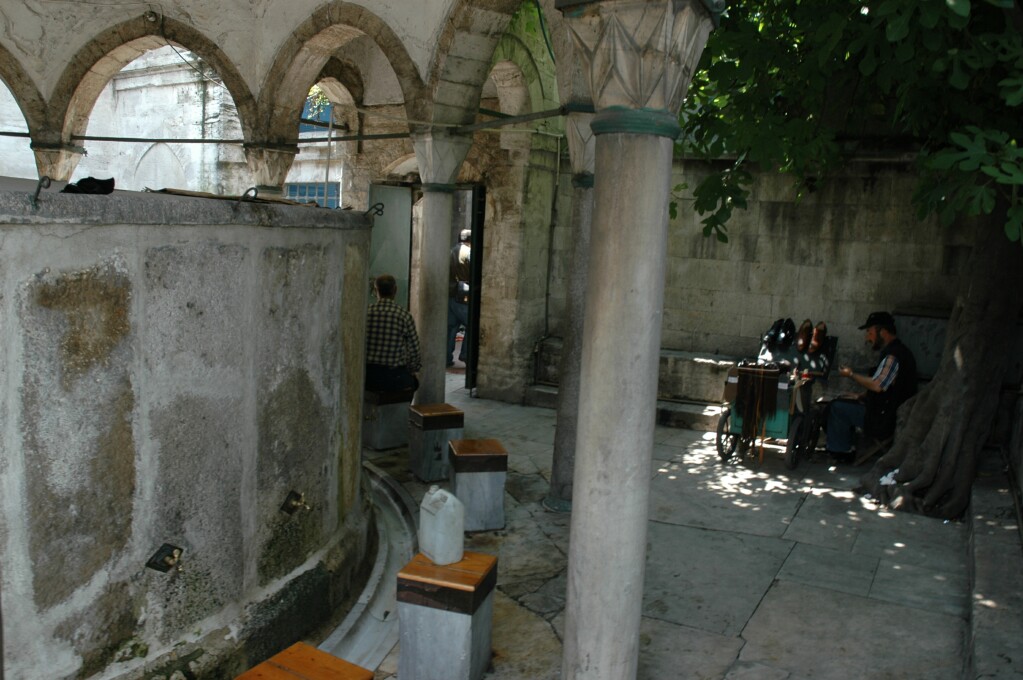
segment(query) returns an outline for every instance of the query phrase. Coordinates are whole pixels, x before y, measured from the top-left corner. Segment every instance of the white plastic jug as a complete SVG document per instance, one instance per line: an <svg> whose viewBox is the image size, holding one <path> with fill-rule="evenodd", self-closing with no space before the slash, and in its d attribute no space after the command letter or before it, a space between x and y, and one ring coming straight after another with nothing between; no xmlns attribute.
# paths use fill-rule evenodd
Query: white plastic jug
<svg viewBox="0 0 1023 680"><path fill-rule="evenodd" d="M459 562L463 556L464 532L464 505L452 494L434 485L426 492L420 507L419 547L422 553L436 565L445 565Z"/></svg>

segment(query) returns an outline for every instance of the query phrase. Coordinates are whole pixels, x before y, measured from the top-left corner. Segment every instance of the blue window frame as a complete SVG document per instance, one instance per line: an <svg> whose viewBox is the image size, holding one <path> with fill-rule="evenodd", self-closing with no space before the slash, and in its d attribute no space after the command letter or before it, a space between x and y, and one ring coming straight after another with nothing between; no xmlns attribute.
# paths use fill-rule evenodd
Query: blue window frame
<svg viewBox="0 0 1023 680"><path fill-rule="evenodd" d="M320 207L335 208L339 207L340 193L340 186L338 182L324 183L320 181L315 183L288 183L284 185L284 198L299 202L316 202Z"/></svg>

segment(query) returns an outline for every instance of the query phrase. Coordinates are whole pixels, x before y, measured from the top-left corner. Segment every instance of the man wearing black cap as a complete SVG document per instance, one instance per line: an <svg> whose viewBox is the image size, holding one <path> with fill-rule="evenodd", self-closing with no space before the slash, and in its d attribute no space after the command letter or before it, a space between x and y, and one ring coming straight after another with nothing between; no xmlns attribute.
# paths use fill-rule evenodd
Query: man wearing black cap
<svg viewBox="0 0 1023 680"><path fill-rule="evenodd" d="M897 337L894 318L887 311L871 312L861 329L865 331L865 341L882 354L872 375L855 373L849 366L839 366L839 374L852 380L865 391L834 402L830 405L827 426L827 450L838 458L849 458L852 452L856 428L861 428L867 437L877 441L887 439L894 434L897 408L915 393L917 388L917 372L915 359L912 353Z"/></svg>

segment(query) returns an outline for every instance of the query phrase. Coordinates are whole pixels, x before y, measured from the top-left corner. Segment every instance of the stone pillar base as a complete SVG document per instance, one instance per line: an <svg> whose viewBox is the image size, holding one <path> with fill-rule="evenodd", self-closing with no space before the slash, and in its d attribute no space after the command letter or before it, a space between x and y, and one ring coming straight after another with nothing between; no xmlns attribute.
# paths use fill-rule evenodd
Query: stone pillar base
<svg viewBox="0 0 1023 680"><path fill-rule="evenodd" d="M452 476L452 492L465 506L465 522L464 527L466 531L484 531L501 529L505 526L504 493L508 463L507 451L497 439L464 439L451 441L449 445Z"/></svg>
<svg viewBox="0 0 1023 680"><path fill-rule="evenodd" d="M398 574L397 590L400 648L398 675L403 680L480 680L490 660L493 611L493 593L497 576L497 557L467 551L460 562L444 566L436 566L420 552Z"/></svg>
<svg viewBox="0 0 1023 680"><path fill-rule="evenodd" d="M409 470L420 480L426 482L445 480L449 477L448 449L450 440L463 438L464 412L446 403L418 404L409 407Z"/></svg>
<svg viewBox="0 0 1023 680"><path fill-rule="evenodd" d="M364 391L362 445L375 450L383 450L408 445L408 409L414 395L414 390L397 390L399 391L382 392Z"/></svg>

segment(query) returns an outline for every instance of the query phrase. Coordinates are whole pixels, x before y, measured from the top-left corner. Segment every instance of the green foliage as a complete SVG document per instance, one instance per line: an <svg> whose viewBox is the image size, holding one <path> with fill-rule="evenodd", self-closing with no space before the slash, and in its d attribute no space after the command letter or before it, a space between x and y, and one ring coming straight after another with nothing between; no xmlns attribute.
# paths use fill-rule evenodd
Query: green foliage
<svg viewBox="0 0 1023 680"><path fill-rule="evenodd" d="M1023 40L1016 25L1023 25L1023 12L1013 0L731 0L720 26L711 35L680 115L685 134L677 150L688 156L733 160L728 168L707 178L694 189L695 208L703 217L704 233L726 239L725 226L735 207L744 207L752 181L751 166L789 172L800 194L810 191L845 159L859 151L888 149L916 154L922 182L914 198L922 216L935 212L947 223L958 217L1006 210L1006 234L1018 241L1023 227L1020 188L1023 184L1023 157L1017 144L1023 136Z"/></svg>
<svg viewBox="0 0 1023 680"><path fill-rule="evenodd" d="M326 94L318 85L313 85L307 95L307 101L309 104L309 113L314 119L330 106L330 101Z"/></svg>

